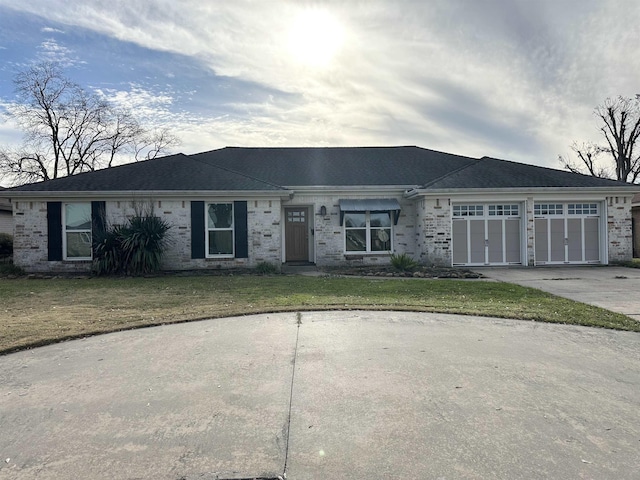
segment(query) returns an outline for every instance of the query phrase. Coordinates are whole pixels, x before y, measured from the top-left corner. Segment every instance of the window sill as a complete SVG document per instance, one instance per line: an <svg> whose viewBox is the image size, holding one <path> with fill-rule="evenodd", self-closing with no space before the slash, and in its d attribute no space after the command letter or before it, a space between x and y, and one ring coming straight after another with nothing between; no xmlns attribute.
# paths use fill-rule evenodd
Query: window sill
<svg viewBox="0 0 640 480"><path fill-rule="evenodd" d="M233 260L236 258L232 255L222 255L220 256L209 256L205 257L205 260Z"/></svg>
<svg viewBox="0 0 640 480"><path fill-rule="evenodd" d="M394 254L391 252L344 252L344 257L347 259L353 259L365 257L389 257Z"/></svg>

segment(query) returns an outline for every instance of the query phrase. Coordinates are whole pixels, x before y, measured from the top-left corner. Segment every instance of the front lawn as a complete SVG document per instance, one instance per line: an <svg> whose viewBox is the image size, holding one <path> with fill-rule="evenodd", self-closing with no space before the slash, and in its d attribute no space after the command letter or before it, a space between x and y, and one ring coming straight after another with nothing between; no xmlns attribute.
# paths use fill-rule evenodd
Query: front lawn
<svg viewBox="0 0 640 480"><path fill-rule="evenodd" d="M355 309L402 310L476 315L602 327L624 330L640 331L640 323L620 314L561 298L536 290L506 283L481 281L357 278L234 275L230 276L162 276L154 278L20 279L0 279L0 353L82 336L150 325L264 312Z"/></svg>

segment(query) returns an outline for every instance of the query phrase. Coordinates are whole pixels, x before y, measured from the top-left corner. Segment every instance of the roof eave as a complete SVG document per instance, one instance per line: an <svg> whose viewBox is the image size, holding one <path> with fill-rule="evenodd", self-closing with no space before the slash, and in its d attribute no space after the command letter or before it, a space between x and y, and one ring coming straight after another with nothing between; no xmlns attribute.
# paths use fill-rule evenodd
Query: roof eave
<svg viewBox="0 0 640 480"><path fill-rule="evenodd" d="M419 196L427 196L447 194L453 195L460 194L466 195L470 194L519 193L529 193L533 194L538 193L567 193L571 191L582 194L596 193L601 194L609 192L612 193L621 193L632 194L638 192L639 188L636 186L609 186L605 187L528 187L524 188L520 187L498 188L466 188L444 189L424 189L416 188L405 191L405 198L413 198Z"/></svg>
<svg viewBox="0 0 640 480"><path fill-rule="evenodd" d="M291 190L176 190L147 190L97 191L10 191L10 198L36 198L41 197L66 199L85 198L89 197L102 199L119 198L132 198L139 199L162 198L219 197L275 197L288 198L295 193Z"/></svg>

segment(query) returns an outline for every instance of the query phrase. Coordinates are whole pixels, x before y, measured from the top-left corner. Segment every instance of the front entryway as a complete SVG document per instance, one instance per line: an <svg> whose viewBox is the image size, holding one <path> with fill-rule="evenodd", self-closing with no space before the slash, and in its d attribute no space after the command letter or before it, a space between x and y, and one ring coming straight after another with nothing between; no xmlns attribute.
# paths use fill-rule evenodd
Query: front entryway
<svg viewBox="0 0 640 480"><path fill-rule="evenodd" d="M306 207L285 207L285 262L305 262L309 261L309 209Z"/></svg>

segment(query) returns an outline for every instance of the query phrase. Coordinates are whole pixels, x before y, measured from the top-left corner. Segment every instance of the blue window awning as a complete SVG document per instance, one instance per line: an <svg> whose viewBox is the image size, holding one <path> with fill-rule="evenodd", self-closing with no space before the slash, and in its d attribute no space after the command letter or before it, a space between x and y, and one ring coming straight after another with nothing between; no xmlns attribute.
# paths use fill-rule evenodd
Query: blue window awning
<svg viewBox="0 0 640 480"><path fill-rule="evenodd" d="M343 225L345 212L393 212L394 225L397 225L401 208L397 199L339 199L340 219L340 225Z"/></svg>

